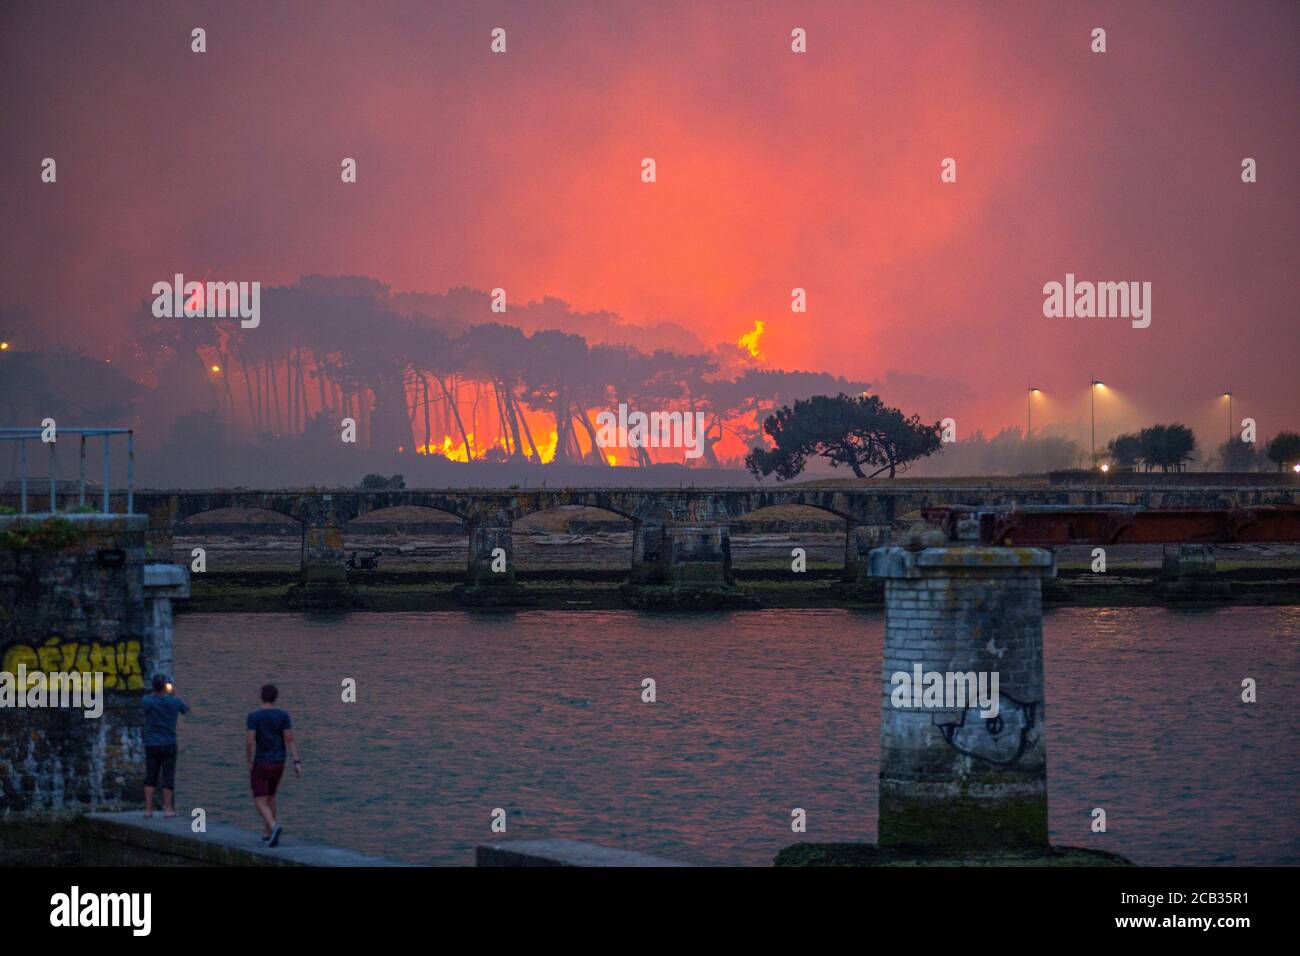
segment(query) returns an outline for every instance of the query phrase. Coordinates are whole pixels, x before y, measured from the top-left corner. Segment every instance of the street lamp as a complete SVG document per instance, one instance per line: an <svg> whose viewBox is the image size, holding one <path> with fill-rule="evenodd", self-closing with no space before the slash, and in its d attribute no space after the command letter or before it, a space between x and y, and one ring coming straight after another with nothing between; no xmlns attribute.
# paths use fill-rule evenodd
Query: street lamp
<svg viewBox="0 0 1300 956"><path fill-rule="evenodd" d="M1097 387L1104 387L1104 383L1092 377L1090 383L1091 425L1091 460L1095 466L1095 397Z"/></svg>
<svg viewBox="0 0 1300 956"><path fill-rule="evenodd" d="M1029 386L1027 396L1027 421L1026 440L1032 435L1032 395L1041 391L1038 387Z"/></svg>
<svg viewBox="0 0 1300 956"><path fill-rule="evenodd" d="M1228 399L1228 426L1227 439L1229 444L1231 444L1233 432L1232 394L1231 390L1224 393L1224 397Z"/></svg>

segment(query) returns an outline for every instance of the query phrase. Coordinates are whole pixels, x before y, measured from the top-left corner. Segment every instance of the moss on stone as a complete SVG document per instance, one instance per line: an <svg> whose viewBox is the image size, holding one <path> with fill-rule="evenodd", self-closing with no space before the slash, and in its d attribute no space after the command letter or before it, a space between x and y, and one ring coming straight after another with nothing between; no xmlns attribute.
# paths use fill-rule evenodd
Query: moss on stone
<svg viewBox="0 0 1300 956"><path fill-rule="evenodd" d="M0 531L0 548L18 551L31 549L50 550L62 550L78 543L88 537L87 532L60 515L49 518L21 520Z"/></svg>
<svg viewBox="0 0 1300 956"><path fill-rule="evenodd" d="M782 849L773 860L777 867L820 867L1027 866L1073 867L1086 866L1132 866L1131 861L1110 852L1070 847L1051 846L1040 849L987 848L983 849L926 849L902 847L881 847L874 844L856 843L799 843Z"/></svg>
<svg viewBox="0 0 1300 956"><path fill-rule="evenodd" d="M937 800L898 797L885 788L880 795L880 842L886 846L937 846L1041 848L1048 845L1048 824L1046 801L1041 797L1003 797L993 800L968 797L964 792L959 797Z"/></svg>

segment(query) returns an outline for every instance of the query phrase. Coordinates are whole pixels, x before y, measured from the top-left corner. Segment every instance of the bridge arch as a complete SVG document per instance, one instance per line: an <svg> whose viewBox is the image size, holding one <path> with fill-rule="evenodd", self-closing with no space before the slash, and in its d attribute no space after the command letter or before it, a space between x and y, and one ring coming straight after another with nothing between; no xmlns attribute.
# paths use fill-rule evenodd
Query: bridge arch
<svg viewBox="0 0 1300 956"><path fill-rule="evenodd" d="M341 548L345 563L355 555L356 565L352 570L418 574L435 573L441 575L464 572L470 529L467 520L444 507L402 502L388 506L364 510L344 523L341 532ZM370 558L378 558L377 568L366 564Z"/></svg>
<svg viewBox="0 0 1300 956"><path fill-rule="evenodd" d="M305 523L306 517L298 497L235 493L178 494L172 520L177 525L195 516L211 512L240 510L271 512L289 517L300 523Z"/></svg>
<svg viewBox="0 0 1300 956"><path fill-rule="evenodd" d="M564 508L587 508L607 512L636 523L644 519L638 512L646 512L645 504L653 495L631 495L595 490L569 490L542 493L528 497L513 514L514 520L518 521L531 515L545 513Z"/></svg>
<svg viewBox="0 0 1300 956"><path fill-rule="evenodd" d="M561 575L597 565L626 578L633 561L633 547L636 530L640 523L636 518L612 507L564 501L555 503L541 501L546 507L538 508L515 520L513 527L513 559L516 569L532 577ZM575 528L570 523L576 517L606 526Z"/></svg>
<svg viewBox="0 0 1300 956"><path fill-rule="evenodd" d="M287 508L271 508L248 502L207 501L189 503L178 511L169 534L154 545L172 549L170 560L190 566L195 558L194 547L202 548L205 565L209 568L236 566L244 570L282 571L300 567L305 525L302 519Z"/></svg>
<svg viewBox="0 0 1300 956"><path fill-rule="evenodd" d="M752 576L773 579L798 580L812 571L814 577L821 577L833 568L835 576L842 577L847 545L846 536L855 524L851 518L837 513L834 509L816 504L772 502L745 512L730 522L730 555L733 569L743 577ZM780 522L781 530L769 526L773 522ZM796 574L796 561L802 573ZM795 548L803 552L796 556Z"/></svg>
<svg viewBox="0 0 1300 956"><path fill-rule="evenodd" d="M463 526L467 526L469 518L465 514L457 512L446 506L408 502L404 501L379 507L366 508L342 520L345 530L350 525L358 523L390 521L396 523L410 522L418 520L417 512L428 518L439 516L453 520Z"/></svg>

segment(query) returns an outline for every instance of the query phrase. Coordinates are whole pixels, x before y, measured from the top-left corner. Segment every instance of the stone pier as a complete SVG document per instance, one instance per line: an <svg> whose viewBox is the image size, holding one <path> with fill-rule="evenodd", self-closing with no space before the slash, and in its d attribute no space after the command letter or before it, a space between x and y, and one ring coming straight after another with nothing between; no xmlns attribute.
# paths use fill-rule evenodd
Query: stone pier
<svg viewBox="0 0 1300 956"><path fill-rule="evenodd" d="M871 573L886 580L886 615L882 699L879 846L973 850L1048 848L1044 682L1043 678L1041 580L1054 574L1053 556L1038 548L955 547L877 548L870 556ZM923 673L956 674L984 675L991 690L993 673L998 676L997 715L984 716L979 701L948 698L935 701L896 700L894 674L903 673L912 678L918 665Z"/></svg>
<svg viewBox="0 0 1300 956"><path fill-rule="evenodd" d="M725 518L706 516L683 519L645 519L634 524L632 581L621 590L624 600L632 607L649 609L750 607L758 605L753 597L736 586L731 564L730 525Z"/></svg>
<svg viewBox="0 0 1300 956"><path fill-rule="evenodd" d="M500 512L471 517L468 522L469 538L469 551L466 583L453 590L458 601L468 606L491 607L526 606L535 602L524 587L516 581L511 518L507 513Z"/></svg>
<svg viewBox="0 0 1300 956"><path fill-rule="evenodd" d="M115 807L140 801L144 764L140 700L153 673L173 669L170 601L187 595L186 569L145 564L148 516L117 514L0 516L0 670L15 676L22 667L32 688L49 683L49 675L80 673L103 675L102 713L88 716L86 707L17 707L11 700L0 711L0 816Z"/></svg>
<svg viewBox="0 0 1300 956"><path fill-rule="evenodd" d="M146 564L144 568L144 644L153 646L155 661L154 672L160 672L171 677L175 677L174 646L174 624L173 601L189 599L190 595L189 569L185 566L170 564Z"/></svg>
<svg viewBox="0 0 1300 956"><path fill-rule="evenodd" d="M889 543L891 531L890 526L862 524L850 519L847 521L844 563L840 581L831 586L832 596L860 601L875 601L880 599L883 593L883 582L870 575L870 551Z"/></svg>
<svg viewBox="0 0 1300 956"><path fill-rule="evenodd" d="M1216 580L1217 565L1214 546L1205 544L1166 544L1163 548L1162 572L1164 597L1173 603L1230 600L1233 595L1229 582Z"/></svg>
<svg viewBox="0 0 1300 956"><path fill-rule="evenodd" d="M348 581L342 525L325 517L313 518L303 522L302 534L301 567L298 584L289 589L286 598L290 606L301 608L343 608L352 606L357 602Z"/></svg>

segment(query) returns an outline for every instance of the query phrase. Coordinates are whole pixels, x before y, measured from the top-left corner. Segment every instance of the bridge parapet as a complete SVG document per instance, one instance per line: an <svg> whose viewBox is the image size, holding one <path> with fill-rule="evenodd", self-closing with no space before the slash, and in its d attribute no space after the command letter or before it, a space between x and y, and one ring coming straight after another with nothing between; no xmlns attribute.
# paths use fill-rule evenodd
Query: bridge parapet
<svg viewBox="0 0 1300 956"><path fill-rule="evenodd" d="M291 517L303 524L301 593L346 594L343 537L348 522L374 511L401 506L429 508L465 521L470 537L466 579L467 589L491 589L493 603L524 595L514 576L512 522L534 513L569 506L597 507L633 521L633 552L630 575L632 586L705 590L731 587L730 523L737 517L765 508L797 505L816 509L846 520L844 579L862 583L869 550L887 542L890 528L910 516L948 507L1007 512L1053 509L1114 507L1151 511L1174 509L1256 509L1300 506L1300 485L1150 486L935 483L931 484L887 483L854 487L807 484L745 488L310 489L169 491L135 491L135 506L149 515L148 539L158 559L169 559L178 522L206 511L229 508L269 510ZM114 507L125 511L125 495L113 497Z"/></svg>

